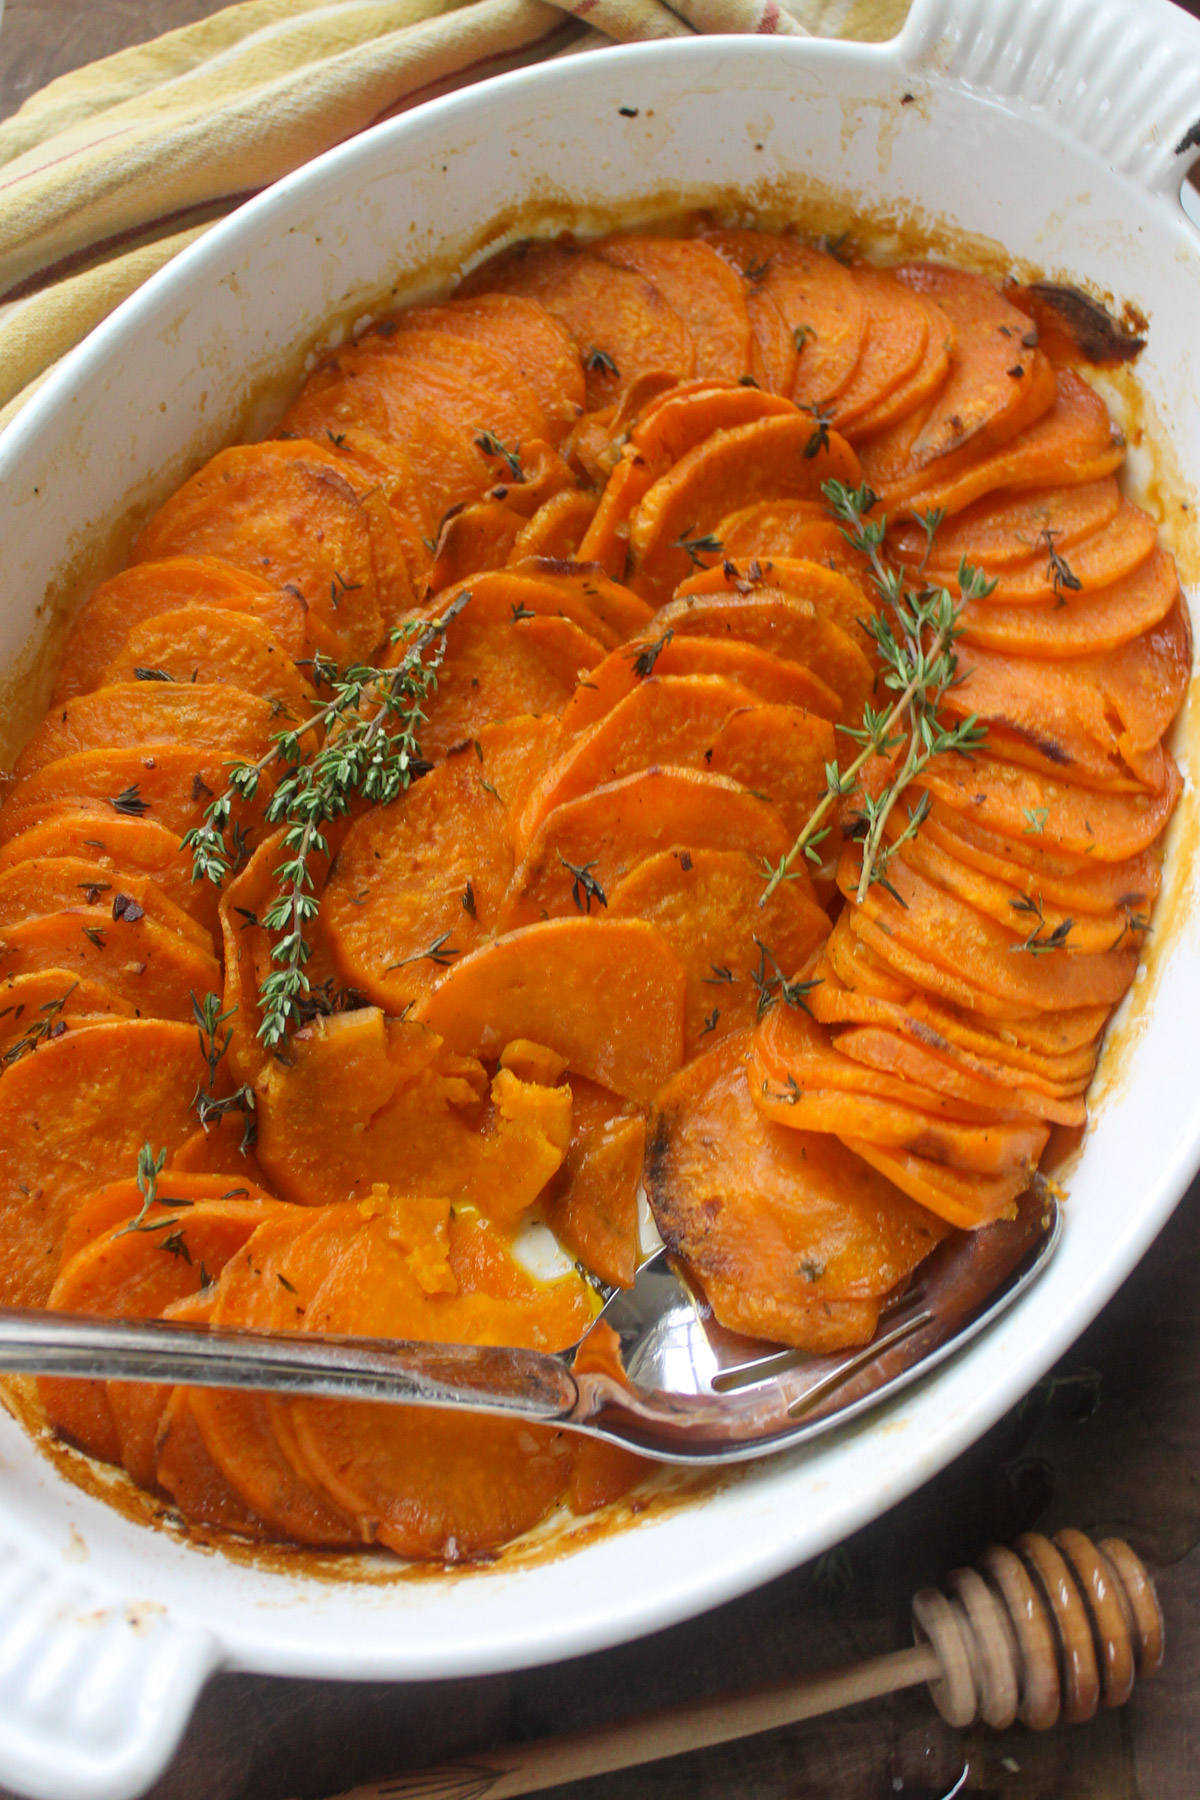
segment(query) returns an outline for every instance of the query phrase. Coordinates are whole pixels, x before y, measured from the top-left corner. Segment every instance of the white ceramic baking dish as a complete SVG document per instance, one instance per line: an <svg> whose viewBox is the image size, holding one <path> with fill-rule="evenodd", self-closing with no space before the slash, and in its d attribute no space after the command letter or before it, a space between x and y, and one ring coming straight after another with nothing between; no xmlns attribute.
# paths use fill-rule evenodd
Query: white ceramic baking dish
<svg viewBox="0 0 1200 1800"><path fill-rule="evenodd" d="M1200 27L1164 0L918 0L902 37L881 47L798 40L700 39L607 51L519 72L420 108L319 159L234 215L147 285L74 353L0 439L0 530L4 575L0 654L11 715L44 698L49 591L64 593L102 544L119 559L132 507L163 497L202 457L235 436L332 318L369 310L371 295L437 283L495 220L554 231L708 202L843 224L856 213L930 231L994 269L1018 262L1087 281L1149 317L1149 347L1139 366L1147 434L1171 445L1160 486L1185 578L1200 573L1196 543L1178 502L1200 486L1200 239L1181 209L1182 140L1200 113ZM417 1680L535 1664L630 1638L716 1604L808 1558L897 1501L975 1439L1060 1355L1128 1273L1185 1189L1200 1159L1200 1110L1190 1038L1200 1007L1200 925L1190 901L1196 755L1184 719L1178 749L1190 776L1150 965L1102 1078L1094 1126L1073 1177L1065 1240L1049 1275L984 1338L884 1411L803 1453L757 1465L723 1488L544 1557L501 1561L494 1569L415 1579L324 1579L310 1568L235 1560L149 1528L67 1481L10 1418L0 1418L0 1783L49 1800L120 1800L149 1784L170 1756L201 1684L216 1666L331 1677Z"/></svg>

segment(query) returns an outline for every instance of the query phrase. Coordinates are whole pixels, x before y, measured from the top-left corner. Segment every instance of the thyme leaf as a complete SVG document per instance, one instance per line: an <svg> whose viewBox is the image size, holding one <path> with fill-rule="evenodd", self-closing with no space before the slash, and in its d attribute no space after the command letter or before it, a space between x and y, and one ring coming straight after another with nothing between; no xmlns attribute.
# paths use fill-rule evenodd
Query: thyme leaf
<svg viewBox="0 0 1200 1800"><path fill-rule="evenodd" d="M572 876L572 898L577 910L589 913L594 898L601 907L607 908L607 898L601 884L590 872L596 865L595 861L576 866L559 853L559 860Z"/></svg>

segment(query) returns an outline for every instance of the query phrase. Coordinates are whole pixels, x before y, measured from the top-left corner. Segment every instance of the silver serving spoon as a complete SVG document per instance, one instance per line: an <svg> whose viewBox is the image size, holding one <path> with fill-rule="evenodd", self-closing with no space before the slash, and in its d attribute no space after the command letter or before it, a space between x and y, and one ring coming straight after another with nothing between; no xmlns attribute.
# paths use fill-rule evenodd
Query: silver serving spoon
<svg viewBox="0 0 1200 1800"><path fill-rule="evenodd" d="M529 1350L205 1327L160 1320L119 1320L41 1310L0 1310L0 1372L84 1378L151 1381L469 1410L577 1430L624 1444L653 1459L691 1465L726 1463L792 1447L864 1412L938 1364L1010 1306L1046 1265L1060 1237L1060 1213L1053 1200L1029 1193L1019 1205L1016 1218L944 1240L922 1267L915 1282L886 1309L872 1343L857 1351L821 1356L777 1348L723 1331L662 1250L643 1263L632 1288L614 1291L581 1343L553 1355Z"/></svg>

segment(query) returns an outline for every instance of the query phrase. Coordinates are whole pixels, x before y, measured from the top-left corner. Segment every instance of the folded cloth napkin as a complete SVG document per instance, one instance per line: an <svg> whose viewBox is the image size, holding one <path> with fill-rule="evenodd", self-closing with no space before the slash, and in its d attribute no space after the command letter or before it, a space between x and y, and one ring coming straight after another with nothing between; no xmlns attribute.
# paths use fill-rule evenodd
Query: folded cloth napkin
<svg viewBox="0 0 1200 1800"><path fill-rule="evenodd" d="M125 297L218 218L307 159L386 117L500 71L618 41L707 33L799 34L882 40L900 29L909 0L757 0L454 0L244 0L203 20L65 75L32 96L0 129L0 425L21 406L60 358Z"/></svg>

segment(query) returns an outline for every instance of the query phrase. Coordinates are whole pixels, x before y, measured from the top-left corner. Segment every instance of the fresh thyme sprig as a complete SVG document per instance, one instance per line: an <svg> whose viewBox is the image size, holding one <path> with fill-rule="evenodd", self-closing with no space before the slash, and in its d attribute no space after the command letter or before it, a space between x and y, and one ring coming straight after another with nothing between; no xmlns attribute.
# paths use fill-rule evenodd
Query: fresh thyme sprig
<svg viewBox="0 0 1200 1800"><path fill-rule="evenodd" d="M1029 935L1022 942L1009 945L1010 952L1028 952L1036 956L1063 949L1074 926L1073 918L1065 918L1054 928L1047 930L1041 893L1035 896L1022 896L1009 902L1013 910L1036 921Z"/></svg>
<svg viewBox="0 0 1200 1800"><path fill-rule="evenodd" d="M915 834L930 804L925 796L910 810L907 823L891 842L884 841L893 809L910 784L935 757L954 751L968 754L983 743L986 734L973 714L948 728L937 717L946 692L961 681L954 643L961 634L960 613L968 601L986 597L996 585L963 561L958 572L961 597L957 604L946 588L910 588L904 571L886 562L882 554L887 518L869 519L878 502L870 488L829 481L822 491L850 546L870 560L872 582L883 604L880 613L861 622L877 648L883 666L882 683L895 700L878 709L865 705L860 727L838 726L861 747L844 771L836 759L826 765L826 790L789 851L775 864L765 864L767 883L759 903L763 905L781 882L791 876L798 856L819 864L818 847L831 829L825 822L835 802L855 792L862 769L874 757L897 760L894 774L878 796L863 792L858 812L858 834L862 841L862 867L856 898L861 903L873 883L886 880L887 866L902 844ZM931 513L923 521L930 544L941 518Z"/></svg>
<svg viewBox="0 0 1200 1800"><path fill-rule="evenodd" d="M201 1053L208 1070L207 1085L203 1080L198 1082L192 1105L205 1132L227 1114L238 1112L243 1113L244 1123L240 1151L244 1155L256 1142L255 1095L249 1084L242 1084L228 1096L218 1099L215 1091L218 1068L232 1041L232 1028L228 1024L238 1010L235 1006L222 1013L218 996L210 992L199 1002L193 992L191 996L194 1018L198 1032ZM222 1027L226 1028L222 1040L220 1036Z"/></svg>
<svg viewBox="0 0 1200 1800"><path fill-rule="evenodd" d="M819 978L808 981L788 981L771 949L755 935L754 942L760 953L758 969L751 972L751 981L757 993L756 1017L760 1019L781 1000L785 1006L810 1012L806 997L821 983Z"/></svg>
<svg viewBox="0 0 1200 1800"><path fill-rule="evenodd" d="M152 1206L160 1204L167 1209L192 1206L191 1200L159 1198L157 1187L158 1178L164 1168L167 1152L165 1146L155 1155L151 1142L145 1141L138 1152L136 1183L142 1202L138 1214L114 1235L120 1236L139 1231L158 1231L179 1224L178 1218L171 1217L146 1227L143 1223Z"/></svg>
<svg viewBox="0 0 1200 1800"><path fill-rule="evenodd" d="M394 669L358 664L339 674L328 658L313 658L314 687L327 686L332 697L304 721L274 734L271 748L257 762L231 764L228 785L206 808L202 824L186 833L181 846L193 852L193 880L208 879L219 885L234 865L232 809L235 800L252 801L268 768L275 763L284 769L264 812L268 825L285 825L284 860L277 868L278 895L261 915L261 925L276 936L271 953L275 966L262 981L258 995L262 1014L258 1035L269 1049L281 1045L292 1025L302 1022L304 1001L311 989L305 966L312 951L306 934L319 909L309 862L329 849L322 827L347 813L355 796L380 806L391 802L428 768L420 756L418 733L424 721L423 703L435 688L448 626L471 598L465 591L435 621L393 633L393 641L407 641L407 650ZM309 733L322 735L320 746L306 758L304 740Z"/></svg>

